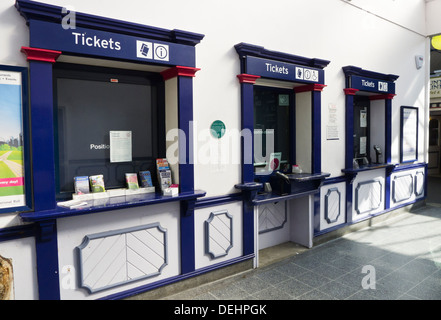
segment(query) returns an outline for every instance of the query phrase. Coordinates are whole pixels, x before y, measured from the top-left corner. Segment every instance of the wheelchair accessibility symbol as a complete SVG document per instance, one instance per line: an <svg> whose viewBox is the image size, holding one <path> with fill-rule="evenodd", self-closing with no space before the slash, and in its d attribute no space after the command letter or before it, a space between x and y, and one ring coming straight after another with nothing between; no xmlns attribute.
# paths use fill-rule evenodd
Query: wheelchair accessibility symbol
<svg viewBox="0 0 441 320"><path fill-rule="evenodd" d="M319 80L319 74L318 70L311 69L300 67L296 67L296 74L295 78L299 80L302 80L314 82L318 82Z"/></svg>

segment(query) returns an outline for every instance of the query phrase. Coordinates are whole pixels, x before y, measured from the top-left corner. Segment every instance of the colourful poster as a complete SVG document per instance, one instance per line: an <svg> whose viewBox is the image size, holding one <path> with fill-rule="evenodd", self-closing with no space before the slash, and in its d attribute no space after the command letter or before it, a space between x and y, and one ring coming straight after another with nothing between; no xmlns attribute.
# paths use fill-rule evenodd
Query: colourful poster
<svg viewBox="0 0 441 320"><path fill-rule="evenodd" d="M0 71L0 209L21 206L25 206L24 168L23 149L22 105L22 75L20 72L8 71Z"/></svg>

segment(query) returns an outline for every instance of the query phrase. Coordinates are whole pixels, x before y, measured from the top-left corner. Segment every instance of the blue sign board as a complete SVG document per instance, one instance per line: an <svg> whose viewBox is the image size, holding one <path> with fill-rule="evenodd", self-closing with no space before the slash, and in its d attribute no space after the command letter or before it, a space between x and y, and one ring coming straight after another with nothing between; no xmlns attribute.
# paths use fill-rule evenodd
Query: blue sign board
<svg viewBox="0 0 441 320"><path fill-rule="evenodd" d="M251 56L246 56L246 73L260 76L266 78L306 83L324 84L324 70L315 68L272 60L264 59Z"/></svg>
<svg viewBox="0 0 441 320"><path fill-rule="evenodd" d="M393 82L385 81L364 77L352 75L350 78L350 88L358 89L362 91L375 92L386 94L395 94L395 83Z"/></svg>
<svg viewBox="0 0 441 320"><path fill-rule="evenodd" d="M191 46L142 38L92 29L82 28L68 29L64 29L61 24L34 20L30 20L30 44L32 47L59 51L69 54L77 54L89 56L97 56L142 62L159 64L195 67L195 48Z"/></svg>

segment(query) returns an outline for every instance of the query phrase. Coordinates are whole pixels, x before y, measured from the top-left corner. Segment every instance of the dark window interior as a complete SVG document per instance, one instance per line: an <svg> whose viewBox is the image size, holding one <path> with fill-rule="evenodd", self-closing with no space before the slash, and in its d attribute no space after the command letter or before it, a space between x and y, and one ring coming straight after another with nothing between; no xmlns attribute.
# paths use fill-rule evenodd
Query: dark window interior
<svg viewBox="0 0 441 320"><path fill-rule="evenodd" d="M370 111L369 113L370 104L369 97L357 96L354 99L354 117L353 115L354 123L354 158L361 164L368 164L363 162L364 158L370 162L370 152L369 148L370 142Z"/></svg>
<svg viewBox="0 0 441 320"><path fill-rule="evenodd" d="M438 146L439 127L439 123L438 119L431 119L429 123L429 146Z"/></svg>
<svg viewBox="0 0 441 320"><path fill-rule="evenodd" d="M285 164L289 165L291 160L291 146L290 148L291 134L293 129L290 125L291 118L291 114L293 107L293 95L292 90L288 90L268 87L264 87L254 86L254 137L255 141L254 150L254 163L255 167L261 167L266 166L271 152L281 152L281 165ZM274 151L267 150L267 139L274 140ZM260 140L259 146L255 144Z"/></svg>
<svg viewBox="0 0 441 320"><path fill-rule="evenodd" d="M54 107L56 146L58 150L56 162L57 178L57 197L63 199L70 195L73 191L73 180L74 176L103 174L105 182L106 189L119 188L125 187L125 173L149 170L155 176L155 159L164 156L165 150L164 123L164 89L163 80L156 74L124 70L73 65L60 63L54 66ZM132 131L132 162L110 163L109 131Z"/></svg>

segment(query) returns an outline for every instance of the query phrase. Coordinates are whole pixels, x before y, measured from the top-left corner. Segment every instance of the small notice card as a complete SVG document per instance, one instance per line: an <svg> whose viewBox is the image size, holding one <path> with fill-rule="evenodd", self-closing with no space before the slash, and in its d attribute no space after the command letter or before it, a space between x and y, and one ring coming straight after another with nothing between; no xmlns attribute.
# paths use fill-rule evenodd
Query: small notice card
<svg viewBox="0 0 441 320"><path fill-rule="evenodd" d="M132 131L110 131L109 135L110 139L110 163L119 162L132 162Z"/></svg>

